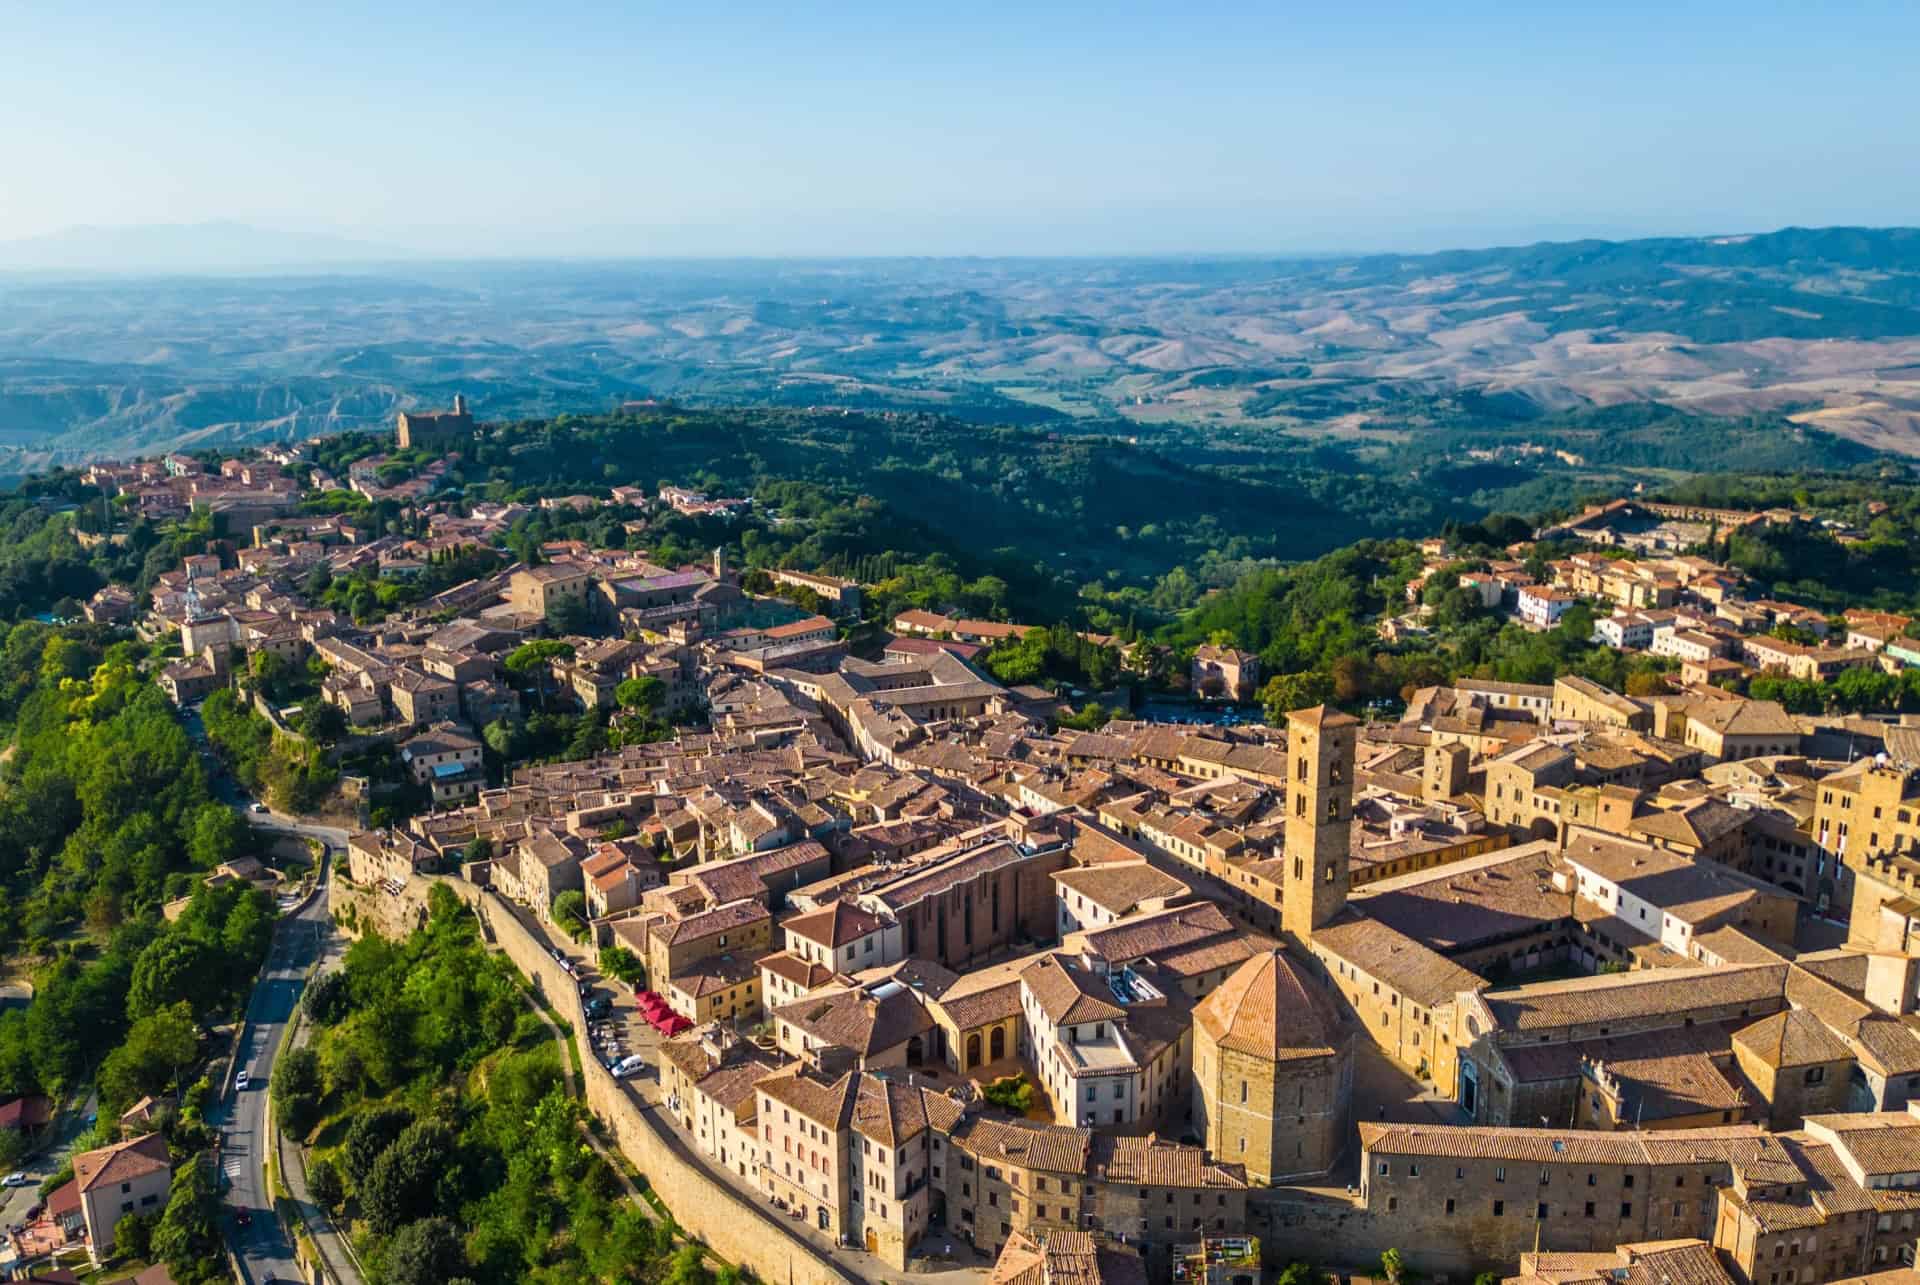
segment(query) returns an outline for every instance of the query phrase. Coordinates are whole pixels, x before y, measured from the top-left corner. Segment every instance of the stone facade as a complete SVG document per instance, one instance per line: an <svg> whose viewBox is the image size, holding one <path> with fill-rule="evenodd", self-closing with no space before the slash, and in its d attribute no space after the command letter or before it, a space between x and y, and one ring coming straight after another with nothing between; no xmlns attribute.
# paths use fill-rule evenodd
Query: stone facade
<svg viewBox="0 0 1920 1285"><path fill-rule="evenodd" d="M1306 974L1296 970L1282 951L1252 957L1196 1009L1193 1035L1194 1121L1212 1155L1245 1167L1250 1181L1260 1183L1330 1170L1346 1145L1351 1116L1354 1031Z"/></svg>
<svg viewBox="0 0 1920 1285"><path fill-rule="evenodd" d="M1349 850L1357 720L1325 705L1288 714L1288 750L1293 764L1288 783L1289 796L1284 827L1285 855L1291 865L1283 890L1282 925L1286 934L1303 943L1345 907L1349 889Z"/></svg>

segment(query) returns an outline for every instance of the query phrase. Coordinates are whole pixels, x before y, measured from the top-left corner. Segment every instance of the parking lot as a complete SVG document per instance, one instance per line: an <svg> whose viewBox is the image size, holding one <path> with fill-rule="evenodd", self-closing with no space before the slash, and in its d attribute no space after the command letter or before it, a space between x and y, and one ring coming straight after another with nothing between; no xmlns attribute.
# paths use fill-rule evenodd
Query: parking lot
<svg viewBox="0 0 1920 1285"><path fill-rule="evenodd" d="M589 1015L583 1056L592 1056L610 1069L627 1057L639 1056L648 1076L657 1065L657 1048L661 1037L640 1011L635 991L629 985L600 972L594 952L560 933L522 907L501 901L495 903L508 911L570 971L586 1005L604 1001L603 1011Z"/></svg>

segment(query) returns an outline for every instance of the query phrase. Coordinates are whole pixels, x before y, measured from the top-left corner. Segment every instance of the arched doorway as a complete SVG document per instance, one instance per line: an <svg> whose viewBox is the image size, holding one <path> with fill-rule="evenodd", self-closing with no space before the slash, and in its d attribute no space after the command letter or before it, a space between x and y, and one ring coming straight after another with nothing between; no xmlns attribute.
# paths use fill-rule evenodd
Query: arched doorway
<svg viewBox="0 0 1920 1285"><path fill-rule="evenodd" d="M966 1058L962 1071L969 1070L980 1063L981 1042L977 1032L968 1035L966 1045Z"/></svg>
<svg viewBox="0 0 1920 1285"><path fill-rule="evenodd" d="M1005 1027L996 1026L990 1033L990 1058L996 1061L1004 1057L1006 1053Z"/></svg>

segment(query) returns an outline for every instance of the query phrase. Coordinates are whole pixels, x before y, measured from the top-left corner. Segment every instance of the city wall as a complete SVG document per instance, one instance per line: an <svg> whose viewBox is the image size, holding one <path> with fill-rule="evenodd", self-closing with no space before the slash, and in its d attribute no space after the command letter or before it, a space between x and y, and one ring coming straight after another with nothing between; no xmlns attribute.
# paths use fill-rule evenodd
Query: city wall
<svg viewBox="0 0 1920 1285"><path fill-rule="evenodd" d="M749 1200L715 1177L666 1122L660 1120L583 1048L584 1100L589 1110L602 1122L620 1151L643 1175L682 1228L728 1261L750 1270L768 1285L859 1285L865 1279L840 1265L811 1243L801 1239L767 1208ZM487 926L495 944L577 1034L587 1029L576 983L520 921L490 891L454 877L415 877L399 896L343 884L336 887L335 900L354 907L362 923L371 923L388 935L407 933L424 920L429 887L441 882L473 908Z"/></svg>

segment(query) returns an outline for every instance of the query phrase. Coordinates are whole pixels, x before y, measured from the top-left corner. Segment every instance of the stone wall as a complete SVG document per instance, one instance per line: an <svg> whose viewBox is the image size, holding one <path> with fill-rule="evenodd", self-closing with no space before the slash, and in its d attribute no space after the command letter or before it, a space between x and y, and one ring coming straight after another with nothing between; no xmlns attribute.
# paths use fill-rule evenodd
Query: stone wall
<svg viewBox="0 0 1920 1285"><path fill-rule="evenodd" d="M604 1125L623 1155L642 1173L681 1227L724 1259L751 1270L763 1281L803 1285L857 1285L865 1279L840 1265L808 1241L802 1240L768 1208L749 1200L714 1176L673 1130L589 1055L582 1057L586 1106ZM413 877L398 897L377 890L355 889L345 899L357 907L364 921L381 925L383 931L406 932L424 916L428 891L435 881L444 884L479 914L495 944L577 1034L586 1028L576 982L494 893L453 877Z"/></svg>
<svg viewBox="0 0 1920 1285"><path fill-rule="evenodd" d="M1448 1228L1445 1234L1431 1235L1402 1219L1387 1219L1370 1213L1356 1201L1288 1199L1273 1193L1255 1193L1248 1206L1250 1229L1260 1239L1266 1267L1279 1269L1294 1261L1305 1261L1325 1271L1349 1270L1377 1276L1380 1256L1388 1248L1400 1248L1410 1267L1426 1278L1435 1276L1470 1277L1479 1266L1511 1261L1482 1254Z"/></svg>

